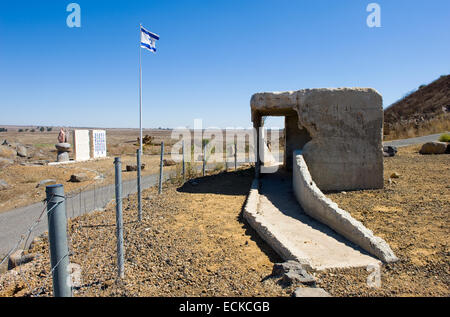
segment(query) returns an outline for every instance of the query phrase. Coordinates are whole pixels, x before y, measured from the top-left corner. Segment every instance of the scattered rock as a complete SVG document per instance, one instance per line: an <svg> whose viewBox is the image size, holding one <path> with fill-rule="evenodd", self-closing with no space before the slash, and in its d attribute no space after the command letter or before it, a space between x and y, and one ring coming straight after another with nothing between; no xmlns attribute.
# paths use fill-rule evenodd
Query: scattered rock
<svg viewBox="0 0 450 317"><path fill-rule="evenodd" d="M17 153L17 156L23 157L27 157L27 150L25 146L21 145L17 145L16 149Z"/></svg>
<svg viewBox="0 0 450 317"><path fill-rule="evenodd" d="M272 276L278 276L282 275L282 283L289 285L296 283L300 283L311 286L315 286L316 282L315 278L305 270L302 264L296 261L291 260L283 263L275 263L272 272Z"/></svg>
<svg viewBox="0 0 450 317"><path fill-rule="evenodd" d="M447 148L447 143L445 142L440 142L437 141L433 142L428 142L422 145L422 146L419 152L421 154L443 154L446 152Z"/></svg>
<svg viewBox="0 0 450 317"><path fill-rule="evenodd" d="M30 262L33 261L36 256L36 254L24 254L24 250L19 249L10 255L8 261L8 270L10 270L16 267Z"/></svg>
<svg viewBox="0 0 450 317"><path fill-rule="evenodd" d="M294 297L331 297L331 295L323 289L321 288L297 288L292 295Z"/></svg>
<svg viewBox="0 0 450 317"><path fill-rule="evenodd" d="M383 156L386 157L391 157L395 156L398 150L397 151L397 147L393 146L383 146Z"/></svg>
<svg viewBox="0 0 450 317"><path fill-rule="evenodd" d="M46 179L39 182L39 184L35 187L38 188L45 186L52 185L56 184L56 180L52 179Z"/></svg>
<svg viewBox="0 0 450 317"><path fill-rule="evenodd" d="M308 273L303 269L295 269L297 270L292 270L284 274L282 278L282 283L288 285L299 283L304 284L310 286L314 286L316 285L316 281L314 277Z"/></svg>
<svg viewBox="0 0 450 317"><path fill-rule="evenodd" d="M66 162L70 160L69 155L69 153L67 152L59 152L57 156L57 162Z"/></svg>
<svg viewBox="0 0 450 317"><path fill-rule="evenodd" d="M401 175L399 173L395 172L393 172L390 177L391 179L395 178L399 178Z"/></svg>
<svg viewBox="0 0 450 317"><path fill-rule="evenodd" d="M82 284L81 273L82 269L80 265L75 263L69 263L67 267L71 284L71 287L74 288L78 288L82 286Z"/></svg>
<svg viewBox="0 0 450 317"><path fill-rule="evenodd" d="M303 269L303 266L299 262L291 260L281 263L275 263L273 267L272 274L274 276L279 276L289 272L289 271L294 270L299 270Z"/></svg>
<svg viewBox="0 0 450 317"><path fill-rule="evenodd" d="M70 143L59 143L55 144L56 149L61 152L68 152L70 151L71 145Z"/></svg>
<svg viewBox="0 0 450 317"><path fill-rule="evenodd" d="M176 165L176 162L174 160L170 159L164 159L163 162L164 166L172 166Z"/></svg>
<svg viewBox="0 0 450 317"><path fill-rule="evenodd" d="M132 171L137 171L137 164L135 165L128 165L126 166L126 170L127 172ZM144 170L145 168L145 164L141 164L141 170Z"/></svg>
<svg viewBox="0 0 450 317"><path fill-rule="evenodd" d="M0 180L0 190L4 190L9 188L10 187L7 182L1 179Z"/></svg>
<svg viewBox="0 0 450 317"><path fill-rule="evenodd" d="M89 180L89 176L85 173L77 173L79 174L75 174L71 175L70 180L70 182L82 182L87 181Z"/></svg>

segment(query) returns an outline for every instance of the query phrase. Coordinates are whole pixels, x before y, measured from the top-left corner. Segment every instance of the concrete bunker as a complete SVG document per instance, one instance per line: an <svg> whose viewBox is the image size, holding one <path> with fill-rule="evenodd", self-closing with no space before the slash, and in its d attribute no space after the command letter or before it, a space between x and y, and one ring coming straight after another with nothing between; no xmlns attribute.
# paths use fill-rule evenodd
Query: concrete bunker
<svg viewBox="0 0 450 317"><path fill-rule="evenodd" d="M259 132L255 134L257 147L257 163L256 176L244 212L244 216L260 235L285 259L291 259L319 268L324 266L324 260L333 255L340 259L332 265L348 265L348 254L354 255L360 251L343 251L339 255L333 252L341 247L322 244L324 230L308 232L310 226L302 227L303 222L310 223L309 218L299 218L293 212L297 211L301 214L305 214L325 225L369 253L386 262L394 262L398 260L387 243L324 195L321 191L334 191L383 188L382 128L383 124L382 98L375 90L368 88L339 88L337 89L308 89L288 92L258 93L251 97L251 108L253 125ZM276 170L261 167L265 161L266 151L259 150L265 143L265 135L261 129L264 116L285 116L285 152L284 165L287 170L293 170L292 174L278 173L259 179L259 173L277 172ZM296 204L292 204L290 195L285 194L291 190L302 209L297 210ZM316 247L310 249L298 241L314 241ZM284 224L283 228L276 227L277 219ZM287 175L287 179L282 179L282 175ZM292 184L287 180L292 176ZM368 259L360 259L362 264Z"/></svg>
<svg viewBox="0 0 450 317"><path fill-rule="evenodd" d="M336 190L350 190L383 188L382 128L383 122L382 98L378 92L370 88L338 88L334 89L306 89L297 91L264 93L254 94L251 99L251 109L253 126L258 129L263 126L263 116L285 116L285 154L284 165L287 170L292 169L294 151L301 150L312 177L320 189L325 191ZM257 135L257 144L259 148L264 135L260 131ZM258 151L257 162L264 161Z"/></svg>

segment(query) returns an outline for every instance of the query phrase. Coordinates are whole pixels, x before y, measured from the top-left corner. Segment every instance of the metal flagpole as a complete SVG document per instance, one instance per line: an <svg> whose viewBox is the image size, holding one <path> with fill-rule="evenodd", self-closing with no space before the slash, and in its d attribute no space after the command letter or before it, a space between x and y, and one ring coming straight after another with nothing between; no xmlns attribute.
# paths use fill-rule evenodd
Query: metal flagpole
<svg viewBox="0 0 450 317"><path fill-rule="evenodd" d="M141 156L143 153L143 147L142 124L142 77L141 54L142 56L141 40L142 24L140 24L139 35L139 51L140 81L139 96L140 102L139 100L140 105L139 109L140 119L140 140L139 149L137 152L137 178L138 210L138 221L141 221L142 217L141 191Z"/></svg>
<svg viewBox="0 0 450 317"><path fill-rule="evenodd" d="M142 137L142 76L141 57L141 50L142 52L141 45L141 32L142 24L140 24L139 35L139 52L140 52L139 56L139 60L140 72L139 70L140 76L140 87L139 91L140 105L139 111L140 117L140 151L142 155L142 153L143 145L142 147L143 142Z"/></svg>

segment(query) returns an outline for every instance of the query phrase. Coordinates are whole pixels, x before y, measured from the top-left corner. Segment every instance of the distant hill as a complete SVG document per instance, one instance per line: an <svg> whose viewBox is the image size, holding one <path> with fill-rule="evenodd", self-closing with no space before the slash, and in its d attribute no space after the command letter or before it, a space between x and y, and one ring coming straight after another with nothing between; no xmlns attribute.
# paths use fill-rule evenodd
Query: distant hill
<svg viewBox="0 0 450 317"><path fill-rule="evenodd" d="M450 75L445 75L427 85L423 85L400 100L385 109L384 114L384 139L389 140L403 138L413 137L436 133L445 132L450 130Z"/></svg>

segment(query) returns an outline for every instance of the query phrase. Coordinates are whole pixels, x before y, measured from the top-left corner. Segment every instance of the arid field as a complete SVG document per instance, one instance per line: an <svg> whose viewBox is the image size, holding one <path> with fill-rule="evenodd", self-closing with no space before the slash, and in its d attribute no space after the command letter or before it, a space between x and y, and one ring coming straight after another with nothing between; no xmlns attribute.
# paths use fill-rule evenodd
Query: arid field
<svg viewBox="0 0 450 317"><path fill-rule="evenodd" d="M103 212L95 212L75 219L69 223L71 262L82 265L82 281L74 296L290 296L295 288L302 285L284 285L279 277L271 275L273 264L282 260L258 236L242 218L242 211L253 177L253 169L247 168L236 172L214 173L183 184L176 180L166 183L163 195L158 195L155 187L144 191L144 220L140 223L136 223L136 195L124 200L125 246L125 280L117 282L115 246L115 210L112 204ZM319 286L334 296L450 296L449 225L449 212L450 190L448 182L450 155L419 155L417 146L401 148L396 156L384 158L385 189L326 194L389 244L401 261L382 267L380 288L371 288L366 283L369 272L363 269L329 270L315 273ZM29 252L43 254L40 258L0 276L0 296L28 296L32 294L51 296L50 264L46 237L36 242ZM394 171L401 176L389 180Z"/></svg>

